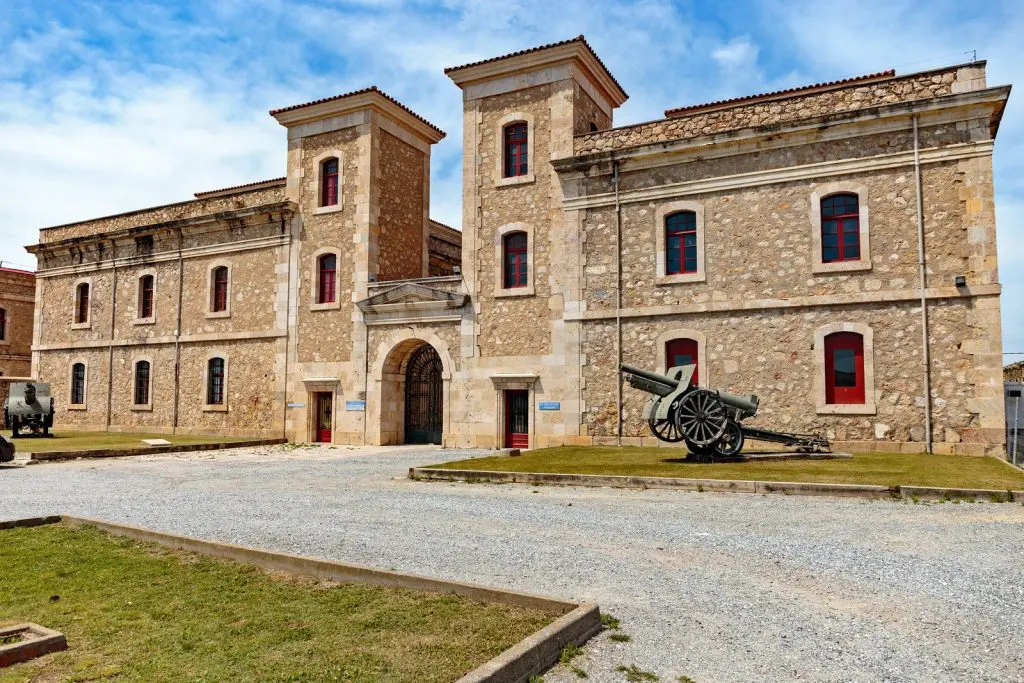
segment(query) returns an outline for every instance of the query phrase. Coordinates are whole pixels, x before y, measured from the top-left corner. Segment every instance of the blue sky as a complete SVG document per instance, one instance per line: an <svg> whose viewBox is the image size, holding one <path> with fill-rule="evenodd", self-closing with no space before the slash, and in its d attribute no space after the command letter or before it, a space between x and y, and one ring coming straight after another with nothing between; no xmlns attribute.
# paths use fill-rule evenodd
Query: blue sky
<svg viewBox="0 0 1024 683"><path fill-rule="evenodd" d="M0 259L32 267L35 261L21 247L36 241L38 227L191 198L192 192L284 175L285 135L267 110L376 84L448 132L448 138L434 148L432 176L432 215L457 227L461 216L461 93L443 74L443 68L583 33L632 97L615 115L618 125L660 117L664 108L839 78L893 67L905 73L969 59L972 50L988 62L989 84L1024 83L1024 5L1017 2L907 2L899 0L729 2L530 0L417 2L308 0L3 0L0 32ZM1005 351L1024 351L1024 239L1018 227L1024 216L1024 134L1017 91L1002 121L995 161Z"/></svg>

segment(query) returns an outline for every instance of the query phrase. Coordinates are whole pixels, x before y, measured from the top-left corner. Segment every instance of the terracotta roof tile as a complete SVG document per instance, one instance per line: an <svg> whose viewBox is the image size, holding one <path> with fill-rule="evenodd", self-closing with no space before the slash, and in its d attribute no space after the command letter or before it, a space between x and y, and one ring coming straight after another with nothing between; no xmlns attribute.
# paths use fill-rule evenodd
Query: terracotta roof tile
<svg viewBox="0 0 1024 683"><path fill-rule="evenodd" d="M442 137L446 136L445 132L424 118L396 99L390 96L375 85L365 88L300 104L270 110L270 115L275 116L280 113L291 111L302 108L366 93L376 93L393 103L438 133Z"/></svg>
<svg viewBox="0 0 1024 683"><path fill-rule="evenodd" d="M673 117L682 114L688 114L711 108L719 108L725 105L729 106L743 104L763 99L774 98L781 96L796 96L806 91L886 78L895 76L895 70L890 69L885 71L848 78L765 93L751 95L669 109L664 111L665 117Z"/></svg>
<svg viewBox="0 0 1024 683"><path fill-rule="evenodd" d="M21 269L17 268L13 268L5 266L0 266L0 272L15 273L13 274L24 275L35 277L35 272Z"/></svg>
<svg viewBox="0 0 1024 683"><path fill-rule="evenodd" d="M284 184L287 180L286 176L267 180L256 181L248 183L214 190L204 191L194 193L195 198L202 198L210 195L239 190L243 190L247 188L261 185L280 184Z"/></svg>
<svg viewBox="0 0 1024 683"><path fill-rule="evenodd" d="M444 72L448 74L463 69L506 59L566 45L578 42L583 44L596 60L603 67L617 87L626 95L626 92L594 50L585 39L584 35L581 34L576 37L514 52L499 56L486 59L457 66L445 68Z"/></svg>

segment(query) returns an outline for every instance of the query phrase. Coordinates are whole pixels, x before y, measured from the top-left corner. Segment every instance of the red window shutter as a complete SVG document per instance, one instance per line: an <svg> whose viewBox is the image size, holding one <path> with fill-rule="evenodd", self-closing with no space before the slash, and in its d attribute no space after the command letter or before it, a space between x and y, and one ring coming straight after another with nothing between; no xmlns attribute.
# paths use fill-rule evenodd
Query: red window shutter
<svg viewBox="0 0 1024 683"><path fill-rule="evenodd" d="M825 339L825 383L827 404L865 404L865 383L863 338L860 334L849 332L829 334Z"/></svg>
<svg viewBox="0 0 1024 683"><path fill-rule="evenodd" d="M826 197L821 200L822 261L826 263L857 260L861 259L859 232L859 211L858 196L854 194L839 194Z"/></svg>
<svg viewBox="0 0 1024 683"><path fill-rule="evenodd" d="M513 288L526 287L528 280L528 270L527 255L528 239L525 232L514 232L503 236L503 282L505 288Z"/></svg>
<svg viewBox="0 0 1024 683"><path fill-rule="evenodd" d="M318 303L332 303L336 301L337 275L337 260L335 254L326 254L318 258L318 294L317 299Z"/></svg>
<svg viewBox="0 0 1024 683"><path fill-rule="evenodd" d="M139 304L139 318L150 318L153 314L154 279L152 275L147 275L140 279Z"/></svg>
<svg viewBox="0 0 1024 683"><path fill-rule="evenodd" d="M698 255L697 250L697 237L696 214L691 211L683 211L668 215L665 220L666 252L666 274L671 275L697 272Z"/></svg>
<svg viewBox="0 0 1024 683"><path fill-rule="evenodd" d="M228 294L228 270L226 266L220 266L215 269L213 275L213 293L212 310L215 312L223 312L227 310Z"/></svg>
<svg viewBox="0 0 1024 683"><path fill-rule="evenodd" d="M528 125L524 122L510 124L504 128L504 177L511 177L524 176L528 174Z"/></svg>
<svg viewBox="0 0 1024 683"><path fill-rule="evenodd" d="M694 339L673 339L666 343L666 369L686 365L693 365L697 366L694 371L692 382L696 386L699 382L698 345Z"/></svg>
<svg viewBox="0 0 1024 683"><path fill-rule="evenodd" d="M332 158L322 162L321 173L321 206L330 206L337 205L338 201L339 163L337 158Z"/></svg>

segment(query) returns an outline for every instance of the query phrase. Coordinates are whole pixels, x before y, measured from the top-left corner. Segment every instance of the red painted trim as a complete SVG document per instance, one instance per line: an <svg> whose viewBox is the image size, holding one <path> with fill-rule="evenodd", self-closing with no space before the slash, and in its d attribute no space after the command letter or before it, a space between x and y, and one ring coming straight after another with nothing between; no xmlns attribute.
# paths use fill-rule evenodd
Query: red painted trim
<svg viewBox="0 0 1024 683"><path fill-rule="evenodd" d="M518 177L528 175L529 162L528 155L528 124L524 122L513 122L504 127L504 177Z"/></svg>
<svg viewBox="0 0 1024 683"><path fill-rule="evenodd" d="M214 269L213 276L212 308L213 312L222 312L227 310L228 290L228 268L225 266L219 266Z"/></svg>
<svg viewBox="0 0 1024 683"><path fill-rule="evenodd" d="M665 217L666 263L666 275L697 273L696 262L699 257L697 252L696 239L697 229L695 212L689 211L682 211L672 213ZM668 257L673 248L670 244L673 238L678 238L678 244L676 248L679 255L679 264L678 268L671 266ZM694 264L692 268L687 268L686 263L687 250L686 239L688 235L693 237L694 245L689 249L692 251ZM672 217L687 215L693 216L692 227L678 223L670 225Z"/></svg>
<svg viewBox="0 0 1024 683"><path fill-rule="evenodd" d="M821 214L822 260L826 263L860 260L862 256L861 251L859 223L859 196L853 193L840 193L822 197L820 206ZM852 197L857 204L857 211L841 214L834 214L826 217L824 213L824 206L826 201L838 197ZM838 257L828 260L825 256L825 248L824 243L826 223L834 221L837 225ZM845 243L845 236L851 232L855 235L856 255L847 255L848 247ZM855 226L851 229L844 228L844 223L851 219L855 220Z"/></svg>
<svg viewBox="0 0 1024 683"><path fill-rule="evenodd" d="M334 206L338 204L339 188L339 160L336 158L331 158L322 162L321 179L321 206Z"/></svg>
<svg viewBox="0 0 1024 683"><path fill-rule="evenodd" d="M80 283L77 288L77 306L75 320L76 323L83 323L88 322L90 287L89 283Z"/></svg>
<svg viewBox="0 0 1024 683"><path fill-rule="evenodd" d="M859 334L851 332L840 332L827 335L824 339L826 399L826 404L865 404L865 382L863 337ZM837 385L835 362L837 352L852 352L854 357L854 370L855 378L853 386L843 386Z"/></svg>
<svg viewBox="0 0 1024 683"><path fill-rule="evenodd" d="M528 264L527 260L528 238L525 232L515 232L504 235L503 240L503 272L502 274L504 288L519 288L527 286L528 278Z"/></svg>
<svg viewBox="0 0 1024 683"><path fill-rule="evenodd" d="M153 311L154 277L151 275L145 275L140 279L139 290L139 303L138 307L139 311L138 317L143 318L152 318Z"/></svg>
<svg viewBox="0 0 1024 683"><path fill-rule="evenodd" d="M324 254L319 257L318 262L318 303L332 303L336 301L337 263L335 254Z"/></svg>
<svg viewBox="0 0 1024 683"><path fill-rule="evenodd" d="M692 384L697 385L699 381L698 344L696 340L685 338L669 340L665 345L666 363L666 369L680 365L691 364L697 366L692 377ZM688 357L689 362L684 362L685 359L679 357Z"/></svg>
<svg viewBox="0 0 1024 683"><path fill-rule="evenodd" d="M524 449L529 448L529 434L528 429L529 419L528 390L507 390L504 392L505 408L505 434L504 447L509 448L517 448ZM523 418L526 424L526 431L513 431L513 416L511 407L514 399L520 399L525 406L524 414Z"/></svg>

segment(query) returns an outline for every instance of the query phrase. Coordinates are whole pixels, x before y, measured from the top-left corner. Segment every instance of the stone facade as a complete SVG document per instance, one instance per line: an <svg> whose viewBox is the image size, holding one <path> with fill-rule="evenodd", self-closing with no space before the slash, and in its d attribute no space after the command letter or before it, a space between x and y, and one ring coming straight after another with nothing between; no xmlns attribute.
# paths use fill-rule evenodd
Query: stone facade
<svg viewBox="0 0 1024 683"><path fill-rule="evenodd" d="M35 277L33 273L12 268L0 267L0 377L29 377L31 370L31 352L33 328L35 292Z"/></svg>
<svg viewBox="0 0 1024 683"><path fill-rule="evenodd" d="M655 442L641 416L645 395L622 385L617 368L623 362L663 371L669 340L693 342L702 385L760 396L761 409L752 424L798 432L820 432L847 449L991 454L1004 452L999 319L991 154L1008 87L988 88L982 62L896 77L892 72L669 111L662 120L615 129L611 116L627 95L582 38L447 70L463 93L463 225L461 233L428 218L430 149L444 134L375 88L271 112L288 131L286 178L197 195L191 202L43 230L34 252L41 256L33 352L36 372L60 396L71 392L71 365L83 363L89 391L84 405L58 405L57 423L111 429L218 431L348 443L400 443L424 432L452 447ZM837 332L861 339L864 399L845 403L829 400L826 346ZM840 261L823 257L823 200L838 192L857 196L859 257ZM678 211L693 212L696 265L682 274L668 271L665 220ZM506 129L525 127L527 164L507 172ZM134 369L141 360L152 364L150 403L136 403ZM225 399L209 404L211 358L225 364ZM153 275L155 314L140 317L139 281ZM325 161L338 160L338 202L325 202ZM215 273L227 267L227 310L213 310ZM91 288L89 319L81 322L75 294L83 283ZM324 300L324 277L336 277L334 298ZM334 276L319 270L324 256L336 257ZM526 245L510 257L510 237ZM508 278L509 257L522 270Z"/></svg>

